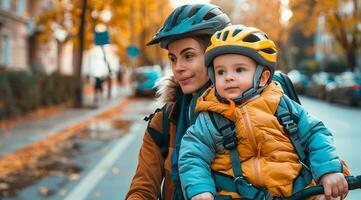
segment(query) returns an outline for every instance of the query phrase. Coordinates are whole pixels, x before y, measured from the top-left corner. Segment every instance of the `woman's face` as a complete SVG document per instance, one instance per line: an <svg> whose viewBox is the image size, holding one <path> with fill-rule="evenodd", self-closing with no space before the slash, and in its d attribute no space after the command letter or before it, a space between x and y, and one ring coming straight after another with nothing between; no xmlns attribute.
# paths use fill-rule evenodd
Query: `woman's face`
<svg viewBox="0 0 361 200"><path fill-rule="evenodd" d="M184 38L171 42L168 46L168 57L171 62L172 68L173 73L176 80L179 83L183 93L187 94L194 93L205 85L209 79L207 74L207 70L204 63L204 49L198 41L192 38Z"/></svg>

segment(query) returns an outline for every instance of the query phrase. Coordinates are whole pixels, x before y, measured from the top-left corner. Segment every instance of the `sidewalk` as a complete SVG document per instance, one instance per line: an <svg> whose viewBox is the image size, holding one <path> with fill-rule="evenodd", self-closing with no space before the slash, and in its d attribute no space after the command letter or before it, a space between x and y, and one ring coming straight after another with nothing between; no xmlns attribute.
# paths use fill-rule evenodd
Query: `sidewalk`
<svg viewBox="0 0 361 200"><path fill-rule="evenodd" d="M76 125L84 121L91 119L97 115L114 106L122 99L128 96L131 92L129 87L116 87L112 92L113 98L109 100L104 100L103 102L99 103L97 108L87 108L87 107L79 109L73 108L68 108L50 117L44 119L27 121L27 122L20 123L8 129L4 130L0 129L0 159L6 154L12 153L38 141L42 140L46 138L62 131L68 128ZM86 98L84 104L87 105L91 105L93 100L91 95L89 98Z"/></svg>

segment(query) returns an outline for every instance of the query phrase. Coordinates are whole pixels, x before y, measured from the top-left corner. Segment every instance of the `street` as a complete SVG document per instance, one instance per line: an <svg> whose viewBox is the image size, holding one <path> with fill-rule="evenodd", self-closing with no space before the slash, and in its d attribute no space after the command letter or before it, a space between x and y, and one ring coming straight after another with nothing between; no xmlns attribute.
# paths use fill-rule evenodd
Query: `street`
<svg viewBox="0 0 361 200"><path fill-rule="evenodd" d="M59 155L54 155L54 160L63 160L48 167L46 175L32 182L18 191L14 192L15 196L4 199L12 200L35 199L59 200L61 199L70 200L89 200L104 199L108 200L123 199L127 191L137 163L137 156L142 140L142 136L147 123L143 120L144 116L151 114L156 108L162 106L149 99L129 97L121 107L119 114L113 118L111 122L104 120L99 120L92 123L67 145L68 150ZM361 151L361 140L360 131L361 107L353 108L335 104L330 104L317 100L305 97L301 97L301 101L305 108L313 115L323 120L326 126L330 128L334 134L336 143L340 157L346 161L354 175L361 175L361 162L355 154ZM358 191L352 191L347 199L354 200L360 199L361 191Z"/></svg>

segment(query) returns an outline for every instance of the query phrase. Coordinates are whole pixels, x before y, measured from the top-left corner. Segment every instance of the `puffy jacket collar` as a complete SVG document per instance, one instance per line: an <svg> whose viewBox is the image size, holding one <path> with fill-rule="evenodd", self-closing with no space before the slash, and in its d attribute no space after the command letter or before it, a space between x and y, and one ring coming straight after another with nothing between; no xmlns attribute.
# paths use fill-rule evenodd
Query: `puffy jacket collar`
<svg viewBox="0 0 361 200"><path fill-rule="evenodd" d="M269 86L259 95L263 98L254 98L250 100L239 106L249 105L253 106L254 105L260 106L261 105L265 105L264 103L268 104L269 107L270 105L275 112L276 107L277 108L279 101L280 97L284 94L281 87L277 82L273 82L269 84ZM212 86L199 98L198 99L196 108L196 112L209 111L211 111L219 113L223 115L225 114L229 107L229 104L224 103L220 103L215 95L215 88ZM233 120L231 119L236 116L234 116L229 119Z"/></svg>
<svg viewBox="0 0 361 200"><path fill-rule="evenodd" d="M170 76L162 78L158 81L156 85L157 89L157 100L158 100L163 103L168 105L171 110L170 112L169 119L176 123L178 120L179 109L180 105L179 100L183 98L182 97L184 94L181 89L180 85L175 80L174 76ZM206 89L209 85L206 85L202 90L202 91Z"/></svg>
<svg viewBox="0 0 361 200"><path fill-rule="evenodd" d="M156 91L157 100L167 105L170 110L169 118L172 122L176 123L178 120L179 107L180 107L179 103L179 99L181 99L184 94L183 93L181 89L179 84L175 80L174 76L169 76L167 77L162 78L156 83L157 93Z"/></svg>

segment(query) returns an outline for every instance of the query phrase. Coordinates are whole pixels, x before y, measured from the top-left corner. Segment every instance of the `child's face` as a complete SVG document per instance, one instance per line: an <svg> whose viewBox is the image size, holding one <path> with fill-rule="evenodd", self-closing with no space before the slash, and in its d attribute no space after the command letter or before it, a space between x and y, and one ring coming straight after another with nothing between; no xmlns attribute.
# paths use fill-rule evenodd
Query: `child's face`
<svg viewBox="0 0 361 200"><path fill-rule="evenodd" d="M230 98L235 98L241 96L243 92L247 90L253 86L253 79L256 68L257 65L255 61L248 57L242 55L236 54L227 54L221 55L216 57L213 62L214 69L215 75L215 86L218 93L221 97L229 99Z"/></svg>

